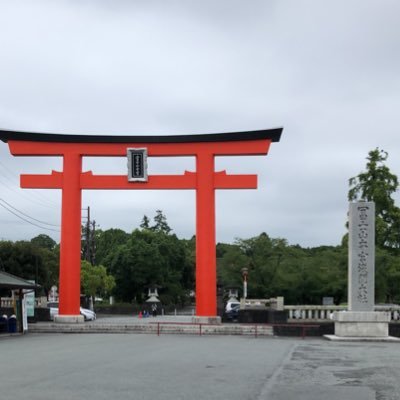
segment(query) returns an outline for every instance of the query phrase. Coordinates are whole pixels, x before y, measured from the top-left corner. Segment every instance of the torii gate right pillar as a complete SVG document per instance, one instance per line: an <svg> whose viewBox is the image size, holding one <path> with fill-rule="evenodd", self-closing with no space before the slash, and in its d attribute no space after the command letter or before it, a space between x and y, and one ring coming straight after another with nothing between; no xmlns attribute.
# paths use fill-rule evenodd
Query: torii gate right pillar
<svg viewBox="0 0 400 400"><path fill-rule="evenodd" d="M196 172L197 176L196 191L196 317L214 317L217 315L216 294L216 262L215 247L216 243L215 222L215 199L214 176L214 155L209 152L200 152L196 158Z"/></svg>

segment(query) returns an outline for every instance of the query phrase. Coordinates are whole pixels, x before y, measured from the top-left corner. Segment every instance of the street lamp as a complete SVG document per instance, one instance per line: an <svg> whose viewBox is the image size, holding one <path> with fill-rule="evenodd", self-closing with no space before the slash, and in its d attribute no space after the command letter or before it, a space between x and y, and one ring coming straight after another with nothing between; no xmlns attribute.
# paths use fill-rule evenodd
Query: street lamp
<svg viewBox="0 0 400 400"><path fill-rule="evenodd" d="M247 286L248 272L248 268L244 267L246 268L242 268L241 270L243 281L243 298L246 299L247 297Z"/></svg>

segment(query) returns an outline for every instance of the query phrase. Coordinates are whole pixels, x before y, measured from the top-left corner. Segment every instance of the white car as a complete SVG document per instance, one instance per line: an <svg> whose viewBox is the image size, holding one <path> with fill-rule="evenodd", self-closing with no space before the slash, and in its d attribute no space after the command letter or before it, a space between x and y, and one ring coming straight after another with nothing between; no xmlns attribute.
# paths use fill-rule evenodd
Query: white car
<svg viewBox="0 0 400 400"><path fill-rule="evenodd" d="M226 305L225 312L229 312L233 310L231 309L235 309L240 308L240 302L234 301L229 301Z"/></svg>
<svg viewBox="0 0 400 400"><path fill-rule="evenodd" d="M92 310L80 307L80 314L84 316L84 320L87 321L92 321L96 320L96 313ZM59 310L58 309L59 307L58 302L50 302L46 305L50 310L50 319L53 320L56 315L58 315Z"/></svg>

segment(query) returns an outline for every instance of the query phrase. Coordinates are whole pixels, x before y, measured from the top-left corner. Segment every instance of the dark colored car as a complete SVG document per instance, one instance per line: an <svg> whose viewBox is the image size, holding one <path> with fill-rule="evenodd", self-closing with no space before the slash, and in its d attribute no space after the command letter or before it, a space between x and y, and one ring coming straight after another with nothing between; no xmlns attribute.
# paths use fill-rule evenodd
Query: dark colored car
<svg viewBox="0 0 400 400"><path fill-rule="evenodd" d="M240 307L240 305L233 305L230 310L225 313L226 319L229 321L236 322L238 319Z"/></svg>

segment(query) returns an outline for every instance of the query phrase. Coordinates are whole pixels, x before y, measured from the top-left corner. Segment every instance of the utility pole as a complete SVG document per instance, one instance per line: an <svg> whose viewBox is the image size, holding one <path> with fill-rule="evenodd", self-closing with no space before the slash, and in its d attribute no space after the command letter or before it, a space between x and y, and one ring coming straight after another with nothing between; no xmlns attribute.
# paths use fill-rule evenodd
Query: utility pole
<svg viewBox="0 0 400 400"><path fill-rule="evenodd" d="M90 208L88 205L87 210L87 217L85 235L85 252L84 256L85 260L89 261L90 262L91 261L90 252Z"/></svg>
<svg viewBox="0 0 400 400"><path fill-rule="evenodd" d="M95 239L95 228L96 224L94 220L93 220L92 224L92 228L90 236L90 261L93 266L95 263L96 248Z"/></svg>
<svg viewBox="0 0 400 400"><path fill-rule="evenodd" d="M82 258L89 262L93 265L95 264L95 252L96 252L95 233L96 221L91 221L90 216L90 206L84 209L87 213L86 217L86 223L83 224L84 228L82 233L83 237L82 252Z"/></svg>

